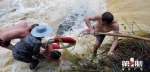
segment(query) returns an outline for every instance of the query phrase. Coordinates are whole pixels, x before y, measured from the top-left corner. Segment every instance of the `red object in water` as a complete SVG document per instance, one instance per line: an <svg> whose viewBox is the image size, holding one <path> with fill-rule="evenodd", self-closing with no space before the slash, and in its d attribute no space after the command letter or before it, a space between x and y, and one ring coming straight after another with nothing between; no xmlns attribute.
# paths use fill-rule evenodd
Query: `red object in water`
<svg viewBox="0 0 150 72"><path fill-rule="evenodd" d="M68 43L75 44L76 43L76 39L75 41L74 39L70 37L61 36L59 37L54 37L54 42L58 44L53 44L53 49L61 49L61 44L58 43L61 41L64 43ZM60 39L60 40L59 41L59 39Z"/></svg>

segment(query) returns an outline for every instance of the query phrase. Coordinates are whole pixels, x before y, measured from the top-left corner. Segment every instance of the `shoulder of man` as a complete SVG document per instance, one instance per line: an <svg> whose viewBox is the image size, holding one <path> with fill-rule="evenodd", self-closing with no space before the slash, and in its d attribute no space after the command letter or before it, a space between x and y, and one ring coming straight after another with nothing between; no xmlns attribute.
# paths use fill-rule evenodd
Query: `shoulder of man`
<svg viewBox="0 0 150 72"><path fill-rule="evenodd" d="M113 26L118 25L117 21L115 19L112 23Z"/></svg>
<svg viewBox="0 0 150 72"><path fill-rule="evenodd" d="M41 41L30 34L28 35L24 38L24 39L28 41L29 40L33 42L34 43L41 43Z"/></svg>
<svg viewBox="0 0 150 72"><path fill-rule="evenodd" d="M117 21L113 21L112 26L113 30L118 30L119 28L119 23L118 25Z"/></svg>
<svg viewBox="0 0 150 72"><path fill-rule="evenodd" d="M102 18L102 14L94 14L96 15L92 15L95 17Z"/></svg>

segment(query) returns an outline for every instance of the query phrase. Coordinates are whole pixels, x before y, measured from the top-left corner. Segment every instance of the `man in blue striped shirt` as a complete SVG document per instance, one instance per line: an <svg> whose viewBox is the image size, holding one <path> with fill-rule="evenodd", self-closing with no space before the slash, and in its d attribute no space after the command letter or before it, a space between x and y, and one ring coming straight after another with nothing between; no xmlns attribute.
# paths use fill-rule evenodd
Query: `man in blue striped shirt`
<svg viewBox="0 0 150 72"><path fill-rule="evenodd" d="M38 65L39 61L38 59L42 59L46 58L41 54L40 53L41 41L42 37L43 37L51 33L52 31L52 29L47 25L41 25L36 27L30 32L32 33L28 35L20 41L13 46L12 51L14 59L16 59L16 60L28 63L31 63L29 67L31 68L29 69L33 69ZM32 56L36 57L37 59L33 59Z"/></svg>
<svg viewBox="0 0 150 72"><path fill-rule="evenodd" d="M37 64L40 62L37 60L38 59L44 59L45 57L43 55L39 54L41 43L41 38L36 38L30 34L28 35L16 44L13 46L12 50L13 56L16 60L21 61L28 63L32 63ZM36 59L33 59L32 56L35 56L37 59ZM31 69L33 68L31 67L30 67Z"/></svg>

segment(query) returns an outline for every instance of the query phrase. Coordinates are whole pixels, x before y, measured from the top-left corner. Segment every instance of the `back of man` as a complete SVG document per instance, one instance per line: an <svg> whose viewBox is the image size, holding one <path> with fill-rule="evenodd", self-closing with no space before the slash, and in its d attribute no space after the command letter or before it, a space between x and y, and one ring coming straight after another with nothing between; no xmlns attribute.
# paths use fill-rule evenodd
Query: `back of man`
<svg viewBox="0 0 150 72"><path fill-rule="evenodd" d="M22 22L24 23L20 23L11 27L3 29L0 31L0 46L7 48L11 50L12 48L12 44L10 44L10 41L13 39L21 39L28 35L29 34L30 34L31 29L34 28L34 27L40 25L38 24L33 24L32 26L28 26L26 22Z"/></svg>
<svg viewBox="0 0 150 72"><path fill-rule="evenodd" d="M2 40L6 41L17 38L22 38L28 35L30 33L29 29L30 31L30 26L28 26L26 22L22 22L24 23L20 23L14 26L7 28L1 30L0 32L1 36L0 34L0 39L4 39Z"/></svg>

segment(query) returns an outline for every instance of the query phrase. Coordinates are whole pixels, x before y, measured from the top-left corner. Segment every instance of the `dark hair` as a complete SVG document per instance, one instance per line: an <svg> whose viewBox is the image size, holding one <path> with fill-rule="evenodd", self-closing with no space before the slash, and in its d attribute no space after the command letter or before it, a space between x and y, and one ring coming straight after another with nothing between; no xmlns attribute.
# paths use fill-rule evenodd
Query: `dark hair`
<svg viewBox="0 0 150 72"><path fill-rule="evenodd" d="M31 25L30 33L31 31L31 30L37 26L39 26L39 24L35 24Z"/></svg>
<svg viewBox="0 0 150 72"><path fill-rule="evenodd" d="M59 51L56 50L52 51L52 52L50 56L52 59L56 60L60 58L61 54Z"/></svg>
<svg viewBox="0 0 150 72"><path fill-rule="evenodd" d="M106 21L108 24L112 22L114 18L112 14L110 12L106 12L102 14L102 21Z"/></svg>

